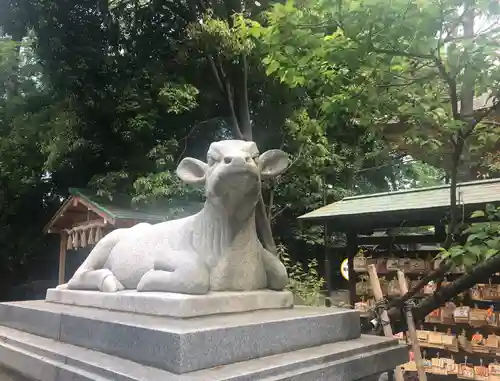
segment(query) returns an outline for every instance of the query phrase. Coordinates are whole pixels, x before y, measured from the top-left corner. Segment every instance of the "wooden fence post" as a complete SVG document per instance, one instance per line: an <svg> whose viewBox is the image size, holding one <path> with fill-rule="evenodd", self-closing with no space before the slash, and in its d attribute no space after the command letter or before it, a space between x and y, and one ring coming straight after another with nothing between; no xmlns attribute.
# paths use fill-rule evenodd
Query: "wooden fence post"
<svg viewBox="0 0 500 381"><path fill-rule="evenodd" d="M375 265L368 265L368 272L374 297L376 302L383 300L384 298ZM381 313L382 326L385 336L393 338L393 333L392 328L390 324L385 324L382 322L389 322L389 318L386 310L384 309ZM397 366L394 371L395 381L404 381L403 372L400 366Z"/></svg>
<svg viewBox="0 0 500 381"><path fill-rule="evenodd" d="M423 364L421 351L419 345L412 313L410 309L407 309L405 313L407 322L408 330L408 334L412 343L412 347L418 375L420 381L427 381L424 365ZM406 280L405 275L402 270L398 270L397 273L400 292L401 296L405 295L408 291L408 288Z"/></svg>

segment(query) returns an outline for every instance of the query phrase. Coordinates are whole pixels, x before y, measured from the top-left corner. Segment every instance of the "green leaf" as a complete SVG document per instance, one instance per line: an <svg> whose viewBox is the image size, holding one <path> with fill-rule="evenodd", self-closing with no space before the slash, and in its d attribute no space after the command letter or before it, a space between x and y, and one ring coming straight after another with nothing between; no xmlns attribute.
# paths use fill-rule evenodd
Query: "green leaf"
<svg viewBox="0 0 500 381"><path fill-rule="evenodd" d="M481 210L476 210L478 211L474 211L471 215L470 218L479 218L487 216L485 212Z"/></svg>
<svg viewBox="0 0 500 381"><path fill-rule="evenodd" d="M465 251L463 247L459 246L453 246L449 251L451 259L452 258L460 257L464 255Z"/></svg>
<svg viewBox="0 0 500 381"><path fill-rule="evenodd" d="M499 250L495 249L488 249L485 254L485 258L484 258L485 260L489 259L494 256L498 254Z"/></svg>
<svg viewBox="0 0 500 381"><path fill-rule="evenodd" d="M266 69L266 75L270 75L274 73L279 69L280 65L280 64L278 61L274 60L270 60L270 61Z"/></svg>
<svg viewBox="0 0 500 381"><path fill-rule="evenodd" d="M494 205L490 203L488 203L485 208L486 212L486 213L491 214L489 213L494 213L496 209L495 205Z"/></svg>
<svg viewBox="0 0 500 381"><path fill-rule="evenodd" d="M476 239L478 238L477 234L470 234L467 238L467 242L471 242Z"/></svg>
<svg viewBox="0 0 500 381"><path fill-rule="evenodd" d="M479 246L471 246L467 247L467 251L468 251L474 255L478 257L481 255L482 251L482 247L478 245Z"/></svg>
<svg viewBox="0 0 500 381"><path fill-rule="evenodd" d="M500 238L494 238L489 240L488 240L485 242L488 247L488 248L493 249L499 249L500 247Z"/></svg>
<svg viewBox="0 0 500 381"><path fill-rule="evenodd" d="M477 263L477 260L475 258L471 257L464 257L462 263L468 268L469 268Z"/></svg>
<svg viewBox="0 0 500 381"><path fill-rule="evenodd" d="M437 256L437 259L441 259L441 260L449 258L451 255L451 253L450 252L445 250L445 251L440 252Z"/></svg>

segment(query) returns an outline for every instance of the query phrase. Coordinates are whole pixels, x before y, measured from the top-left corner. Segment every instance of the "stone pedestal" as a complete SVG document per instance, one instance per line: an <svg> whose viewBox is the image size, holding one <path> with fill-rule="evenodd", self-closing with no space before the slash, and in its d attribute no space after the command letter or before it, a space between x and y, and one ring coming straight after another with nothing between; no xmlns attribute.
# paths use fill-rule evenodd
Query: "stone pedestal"
<svg viewBox="0 0 500 381"><path fill-rule="evenodd" d="M359 381L371 377L407 361L407 349L391 339L360 335L359 313L352 310L329 308L291 307L290 294L264 291L239 296L231 293L212 294L213 304L207 303L205 298L196 296L183 296L179 302L179 295L144 294L144 299L137 298L135 293L100 294L101 302L90 293L65 290L48 290L48 301L31 301L0 304L0 365L13 369L35 380L48 381L86 380L113 381L220 381L287 380L300 381L325 380ZM148 306L143 300L156 300L156 307ZM234 300L244 301L245 308ZM197 316L201 310L207 316ZM179 318L174 316L193 316L186 318ZM248 311L252 305L256 311Z"/></svg>
<svg viewBox="0 0 500 381"><path fill-rule="evenodd" d="M46 301L63 304L125 312L138 313L142 315L168 316L182 318L220 314L236 313L261 310L289 308L293 307L293 295L287 291L278 292L269 290L265 290L241 292L214 292L204 295L192 295L157 292L138 292L134 290L121 291L116 293L97 293L93 291L70 290L64 289L47 289Z"/></svg>

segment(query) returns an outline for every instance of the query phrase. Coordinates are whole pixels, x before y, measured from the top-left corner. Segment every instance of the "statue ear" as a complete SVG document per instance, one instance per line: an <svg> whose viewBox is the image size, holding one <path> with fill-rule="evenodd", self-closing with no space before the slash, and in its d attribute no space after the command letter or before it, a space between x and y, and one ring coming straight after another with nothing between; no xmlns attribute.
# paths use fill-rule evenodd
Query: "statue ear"
<svg viewBox="0 0 500 381"><path fill-rule="evenodd" d="M178 177L184 182L188 184L193 185L200 186L205 184L206 172L208 165L200 160L194 158L186 157L179 164L176 171Z"/></svg>
<svg viewBox="0 0 500 381"><path fill-rule="evenodd" d="M261 171L261 177L266 178L274 177L284 172L287 168L289 164L289 159L286 153L281 150L277 149L272 149L274 150L269 150L260 155L258 161Z"/></svg>

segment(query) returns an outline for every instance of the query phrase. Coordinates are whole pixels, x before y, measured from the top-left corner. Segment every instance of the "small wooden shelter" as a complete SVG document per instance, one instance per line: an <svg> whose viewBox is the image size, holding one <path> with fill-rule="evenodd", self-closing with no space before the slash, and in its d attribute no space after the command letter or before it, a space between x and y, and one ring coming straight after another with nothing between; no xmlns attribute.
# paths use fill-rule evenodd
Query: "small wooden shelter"
<svg viewBox="0 0 500 381"><path fill-rule="evenodd" d="M382 245L433 244L436 249L446 238L446 221L450 208L450 192L449 185L422 188L349 197L300 216L299 220L308 221L325 225L328 232L337 232L346 233L347 241L345 249L348 260L349 282L349 288L352 304L356 294L356 276L353 263L361 245ZM500 205L500 179L485 180L460 183L457 187L457 199L461 212L462 219L466 222L472 212L484 208L487 203ZM390 229L408 227L423 227L433 226L434 234L404 235L372 235L376 231L382 229ZM328 261L327 255L324 261ZM329 278L326 284L330 284Z"/></svg>
<svg viewBox="0 0 500 381"><path fill-rule="evenodd" d="M94 245L108 233L117 228L131 227L140 222L157 223L195 213L201 209L202 203L174 202L169 203L169 208L165 210L156 210L133 208L132 199L129 195L116 194L111 197L99 195L95 190L70 188L69 196L49 222L44 228L44 234L60 234L59 273L58 281L60 285L65 282L66 255L68 250L76 250Z"/></svg>

